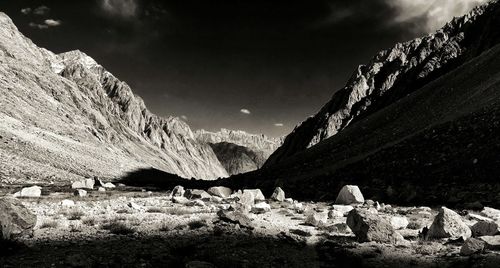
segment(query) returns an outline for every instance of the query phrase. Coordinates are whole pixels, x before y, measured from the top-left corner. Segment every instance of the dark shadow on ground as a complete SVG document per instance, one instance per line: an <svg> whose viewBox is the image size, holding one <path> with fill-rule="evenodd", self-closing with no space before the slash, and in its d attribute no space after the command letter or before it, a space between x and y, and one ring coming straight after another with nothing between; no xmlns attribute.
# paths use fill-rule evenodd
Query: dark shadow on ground
<svg viewBox="0 0 500 268"><path fill-rule="evenodd" d="M198 180L194 178L188 179L160 170L153 168L149 168L147 169L141 169L130 172L125 176L116 181L118 183L122 183L128 186L132 186L139 187L156 189L169 190L178 185L181 185L186 188L192 188L203 189L211 187L217 184L217 181Z"/></svg>

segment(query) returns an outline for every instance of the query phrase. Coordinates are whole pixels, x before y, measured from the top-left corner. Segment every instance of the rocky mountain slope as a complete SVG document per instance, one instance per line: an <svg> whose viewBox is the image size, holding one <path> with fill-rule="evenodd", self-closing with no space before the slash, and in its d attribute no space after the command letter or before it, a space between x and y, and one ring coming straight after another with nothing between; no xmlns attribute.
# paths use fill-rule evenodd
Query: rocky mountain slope
<svg viewBox="0 0 500 268"><path fill-rule="evenodd" d="M500 205L500 185L498 181L500 174L498 152L500 148L499 128L500 116L500 3L493 2L461 18L457 18L433 35L398 45L392 50L381 52L370 65L361 68L347 87L335 95L319 114L307 120L285 139L284 144L272 157L263 169L227 180L222 183L259 187L269 192L276 186L280 186L286 191L303 198L332 199L342 185L351 184L359 185L369 198L386 202L458 205L477 201L485 204Z"/></svg>
<svg viewBox="0 0 500 268"><path fill-rule="evenodd" d="M7 15L0 13L0 162L0 177L4 183L35 181L47 181L70 180L86 176L116 177L139 168L148 168L152 167L188 178L211 179L228 175L217 159L209 145L198 142L187 124L177 118L172 117L164 118L152 114L146 107L142 99L134 94L127 84L119 80L88 56L78 50L58 55L38 47L21 34Z"/></svg>
<svg viewBox="0 0 500 268"><path fill-rule="evenodd" d="M259 135L247 133L243 131L238 131L223 129L218 132L211 132L203 130L199 130L195 132L195 136L199 141L210 145L227 172L231 175L243 173L255 170L263 166L263 165L268 158L278 147L282 142L282 138L274 138L268 137L263 134Z"/></svg>
<svg viewBox="0 0 500 268"><path fill-rule="evenodd" d="M322 141L339 133L355 122L395 102L456 68L490 48L497 43L500 32L496 30L498 21L495 17L497 13L497 0L489 4L475 8L472 12L460 18L456 18L434 34L396 45L392 48L379 52L368 64L359 66L347 83L345 87L336 92L330 101L315 115L311 117L295 128L293 132L287 136L282 146L269 158L267 165L271 165L313 146Z"/></svg>

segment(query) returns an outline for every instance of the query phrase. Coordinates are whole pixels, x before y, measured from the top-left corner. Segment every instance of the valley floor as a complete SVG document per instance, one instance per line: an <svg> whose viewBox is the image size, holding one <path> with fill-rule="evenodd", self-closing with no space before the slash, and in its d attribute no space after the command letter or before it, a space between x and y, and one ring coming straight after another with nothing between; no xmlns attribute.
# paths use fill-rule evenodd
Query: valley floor
<svg viewBox="0 0 500 268"><path fill-rule="evenodd" d="M75 197L69 191L49 190L50 194L38 198L22 199L25 206L37 215L37 223L32 237L22 239L16 243L2 243L0 250L0 267L356 267L360 266L373 267L497 267L500 262L500 251L490 251L470 256L459 255L462 240L456 242L443 240L427 241L419 237L419 230L426 225L430 225L437 212L425 207L400 207L382 206L377 213L385 218L403 214L409 221L408 227L397 231L411 242L398 245L375 243L358 243L346 224L346 217L338 213L331 213L333 205L326 203L302 203L302 209L292 203L268 201L272 211L260 214L248 213L252 223L235 223L223 218L218 212L222 209L227 210L235 201L231 199L214 199L201 202L193 200L183 204L172 202L168 192L148 192L132 188L122 189L118 188L104 192L90 192L88 197ZM327 223L317 227L305 224L309 212L329 212Z"/></svg>

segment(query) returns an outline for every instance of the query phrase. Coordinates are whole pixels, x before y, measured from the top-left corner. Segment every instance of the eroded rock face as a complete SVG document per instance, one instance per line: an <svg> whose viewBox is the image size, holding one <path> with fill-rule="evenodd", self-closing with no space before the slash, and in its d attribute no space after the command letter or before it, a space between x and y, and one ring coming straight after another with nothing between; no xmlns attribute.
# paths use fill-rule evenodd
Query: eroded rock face
<svg viewBox="0 0 500 268"><path fill-rule="evenodd" d="M335 204L347 205L356 204L361 204L365 202L364 198L358 186L352 185L347 185L342 188L337 197Z"/></svg>
<svg viewBox="0 0 500 268"><path fill-rule="evenodd" d="M0 198L0 230L2 234L3 239L10 239L26 235L31 235L36 224L36 216L32 213L18 200L11 198Z"/></svg>
<svg viewBox="0 0 500 268"><path fill-rule="evenodd" d="M128 85L114 76L90 57L80 51L72 51L58 55L38 47L21 34L7 15L0 13L0 60L3 64L0 68L0 88L5 89L0 91L0 126L3 134L19 141L0 145L0 157L7 155L20 155L22 160L11 159L2 164L21 174L12 174L14 178L23 173L32 173L35 177L44 178L49 174L55 174L52 180L75 181L86 177L120 177L139 169L155 168L187 178L210 179L228 176L226 172L209 146L196 140L195 136L187 124L178 118L172 117L160 117L151 113L146 107L143 100L134 94Z"/></svg>
<svg viewBox="0 0 500 268"><path fill-rule="evenodd" d="M367 114L376 111L405 96L414 90L432 81L435 77L443 74L480 53L482 49L486 50L494 44L490 39L494 34L485 32L492 29L488 20L483 20L483 14L492 12L495 7L496 3L487 6L477 7L470 13L462 17L455 19L433 34L404 43L398 43L392 48L379 52L368 64L359 66L344 87L336 92L330 101L315 115L309 118L299 125L285 139L282 146L275 151L264 165L268 166L277 163L326 139L342 131L353 122ZM494 19L495 14L490 14L490 19ZM480 44L481 40L485 44Z"/></svg>
<svg viewBox="0 0 500 268"><path fill-rule="evenodd" d="M347 224L356 236L357 239L361 242L369 242L373 241L378 242L388 242L392 243L399 239L400 239L396 234L394 229L390 223L386 220L380 217L376 214L363 210L358 209L354 209L349 212L347 219Z"/></svg>
<svg viewBox="0 0 500 268"><path fill-rule="evenodd" d="M461 238L466 239L471 237L471 231L469 227L464 223L460 215L453 211L445 207L440 208L438 215L435 218L429 230L428 235L429 238L445 238L456 239Z"/></svg>

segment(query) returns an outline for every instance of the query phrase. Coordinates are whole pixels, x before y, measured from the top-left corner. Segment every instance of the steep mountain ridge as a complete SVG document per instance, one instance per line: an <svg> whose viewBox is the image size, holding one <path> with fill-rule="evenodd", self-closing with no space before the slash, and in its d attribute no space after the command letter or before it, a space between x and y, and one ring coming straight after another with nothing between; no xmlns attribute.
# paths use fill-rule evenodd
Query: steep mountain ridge
<svg viewBox="0 0 500 268"><path fill-rule="evenodd" d="M210 145L214 151L217 157L228 173L232 175L248 172L261 168L267 159L279 146L282 142L282 138L274 138L263 135L252 134L239 130L234 130L222 129L218 132L211 132L203 130L199 130L195 132L195 136L199 141Z"/></svg>
<svg viewBox="0 0 500 268"><path fill-rule="evenodd" d="M346 86L334 94L331 100L315 115L309 118L295 128L285 139L282 146L276 150L267 161L265 166L269 166L309 148L347 128L352 123L394 102L429 83L435 79L447 73L496 44L499 39L500 32L492 30L497 26L498 18L498 1L493 1L482 6L477 7L468 14L454 19L435 33L422 38L398 44L392 48L380 52L366 65L361 65L349 80Z"/></svg>
<svg viewBox="0 0 500 268"><path fill-rule="evenodd" d="M217 159L209 145L198 142L187 124L175 117L162 118L151 113L146 107L143 100L134 94L127 84L119 80L91 58L80 51L74 51L57 55L49 51L38 47L20 33L6 14L0 12L0 87L2 91L0 117L0 154L2 161L0 176L4 182L14 182L30 180L41 181L53 181L73 179L86 176L118 177L140 168L148 168L152 167L188 178L211 179L228 176L226 172Z"/></svg>

